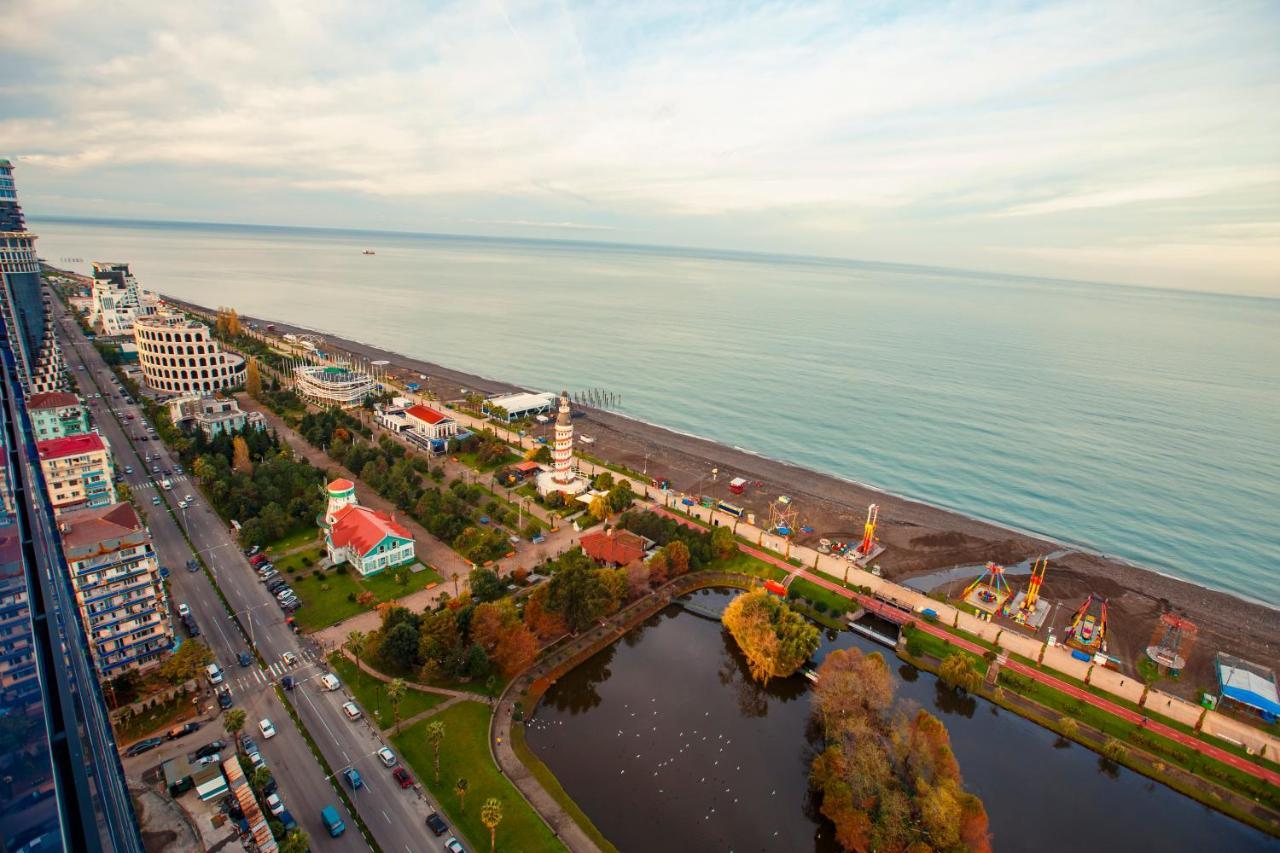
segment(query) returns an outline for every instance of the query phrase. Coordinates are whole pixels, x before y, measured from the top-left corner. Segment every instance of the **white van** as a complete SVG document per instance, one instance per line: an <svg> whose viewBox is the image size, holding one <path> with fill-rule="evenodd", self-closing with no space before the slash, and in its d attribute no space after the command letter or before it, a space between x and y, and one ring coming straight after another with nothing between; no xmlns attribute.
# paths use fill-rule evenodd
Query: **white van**
<svg viewBox="0 0 1280 853"><path fill-rule="evenodd" d="M164 479L161 483L162 488L169 491L172 487L171 481L168 479Z"/></svg>
<svg viewBox="0 0 1280 853"><path fill-rule="evenodd" d="M223 672L217 664L209 664L206 668L206 672L209 682L214 685L222 683L223 679Z"/></svg>
<svg viewBox="0 0 1280 853"><path fill-rule="evenodd" d="M338 678L333 673L328 673L321 677L321 684L324 689L328 691L336 691L341 688L341 684Z"/></svg>

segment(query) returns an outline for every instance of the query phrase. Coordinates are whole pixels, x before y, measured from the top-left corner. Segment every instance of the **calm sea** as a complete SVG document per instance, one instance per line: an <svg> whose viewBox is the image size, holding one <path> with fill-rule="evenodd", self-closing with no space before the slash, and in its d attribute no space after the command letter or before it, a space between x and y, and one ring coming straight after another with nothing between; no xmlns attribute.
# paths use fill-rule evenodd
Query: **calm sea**
<svg viewBox="0 0 1280 853"><path fill-rule="evenodd" d="M246 227L34 221L44 258L128 261L145 288L288 321L476 373L544 390L602 388L622 394L624 414L1108 553L1196 582L1280 606L1280 301L866 264L567 243Z"/></svg>

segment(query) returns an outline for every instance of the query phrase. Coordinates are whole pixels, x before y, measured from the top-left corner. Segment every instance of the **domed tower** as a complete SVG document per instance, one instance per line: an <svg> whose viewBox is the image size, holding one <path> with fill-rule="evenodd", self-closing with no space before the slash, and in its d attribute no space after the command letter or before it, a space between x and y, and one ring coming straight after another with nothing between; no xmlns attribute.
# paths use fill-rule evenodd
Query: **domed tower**
<svg viewBox="0 0 1280 853"><path fill-rule="evenodd" d="M348 506L357 503L354 484L349 480L340 478L330 482L327 486L328 503L325 514L325 527L328 528L332 526L339 511Z"/></svg>

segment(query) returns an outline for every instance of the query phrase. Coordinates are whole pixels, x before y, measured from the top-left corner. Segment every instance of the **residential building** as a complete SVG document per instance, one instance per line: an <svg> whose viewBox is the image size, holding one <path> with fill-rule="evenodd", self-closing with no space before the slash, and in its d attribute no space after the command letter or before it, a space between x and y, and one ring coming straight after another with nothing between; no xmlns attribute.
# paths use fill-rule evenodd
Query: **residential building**
<svg viewBox="0 0 1280 853"><path fill-rule="evenodd" d="M172 423L184 429L200 429L208 438L239 432L246 428L265 429L266 425L265 419L260 412L245 412L239 408L237 401L231 398L209 397L192 397L180 397L168 402Z"/></svg>
<svg viewBox="0 0 1280 853"><path fill-rule="evenodd" d="M46 487L56 513L87 507L101 507L114 503L113 480L114 470L109 446L104 438L96 432L91 432L37 442L36 447Z"/></svg>
<svg viewBox="0 0 1280 853"><path fill-rule="evenodd" d="M243 385L246 373L246 362L240 355L224 352L205 324L175 313L161 313L137 318L134 323L134 335L138 350L138 361L145 383L156 391L174 394L192 395L227 389Z"/></svg>
<svg viewBox="0 0 1280 853"><path fill-rule="evenodd" d="M35 244L36 236L26 230L24 215L17 199L12 162L0 158L0 314L12 337L16 373L26 395L48 391L65 390L66 382L60 349L53 331L47 291L43 284Z"/></svg>
<svg viewBox="0 0 1280 853"><path fill-rule="evenodd" d="M90 647L90 653L100 678L105 681L129 670L147 670L159 664L173 647L166 597L150 535L130 503L116 503L111 505L65 512L58 520L63 550Z"/></svg>
<svg viewBox="0 0 1280 853"><path fill-rule="evenodd" d="M93 283L91 292L90 325L109 336L131 332L135 319L141 312L141 302L140 289L127 263L93 262Z"/></svg>
<svg viewBox="0 0 1280 853"><path fill-rule="evenodd" d="M41 441L89 432L90 428L87 408L83 405L78 396L68 392L55 391L34 394L26 402L36 440Z"/></svg>
<svg viewBox="0 0 1280 853"><path fill-rule="evenodd" d="M142 853L143 847L118 751L63 557L28 420L23 415L27 376L19 365L21 342L10 313L0 312L5 334L0 336L0 492L6 512L0 514L0 715L9 730L23 733L0 753L0 812L6 849L127 853ZM7 199L0 194L0 210Z"/></svg>
<svg viewBox="0 0 1280 853"><path fill-rule="evenodd" d="M329 499L325 517L325 539L329 559L332 565L348 563L365 576L376 574L386 569L412 562L416 557L413 535L389 514L361 506L357 501L354 484L347 479L338 479L327 485Z"/></svg>

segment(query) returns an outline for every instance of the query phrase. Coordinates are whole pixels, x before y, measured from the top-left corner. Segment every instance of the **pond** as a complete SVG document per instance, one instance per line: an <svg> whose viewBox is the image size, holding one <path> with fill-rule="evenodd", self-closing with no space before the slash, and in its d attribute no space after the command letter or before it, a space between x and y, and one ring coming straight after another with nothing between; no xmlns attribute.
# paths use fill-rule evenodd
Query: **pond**
<svg viewBox="0 0 1280 853"><path fill-rule="evenodd" d="M743 657L720 623L672 605L560 679L547 692L527 726L527 741L599 829L622 851L837 851L830 824L818 813L808 789L807 773L817 745L810 721L810 685L801 675L775 681L764 690L750 680ZM988 702L955 695L932 676L902 663L888 650L847 631L826 633L816 658L849 646L884 653L894 671L899 699L926 707L946 724L967 785L987 806L996 850L1030 849L1076 853L1081 849L1274 850L1277 846L1270 837L1098 756ZM693 595L699 603L720 609L737 593L727 590L705 590Z"/></svg>

